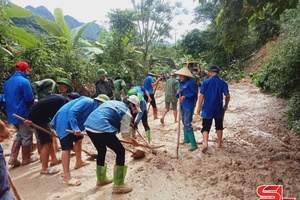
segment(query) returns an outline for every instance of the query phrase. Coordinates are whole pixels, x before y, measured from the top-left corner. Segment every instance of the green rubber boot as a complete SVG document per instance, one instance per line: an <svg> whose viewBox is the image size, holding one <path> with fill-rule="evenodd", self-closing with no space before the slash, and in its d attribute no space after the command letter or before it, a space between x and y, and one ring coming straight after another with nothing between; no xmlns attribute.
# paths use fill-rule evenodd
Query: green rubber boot
<svg viewBox="0 0 300 200"><path fill-rule="evenodd" d="M131 133L131 137L135 139L136 139L136 130L134 129L132 129Z"/></svg>
<svg viewBox="0 0 300 200"><path fill-rule="evenodd" d="M190 146L189 151L193 151L198 148L197 143L195 139L194 132L192 131L193 132L188 132L186 133L190 142Z"/></svg>
<svg viewBox="0 0 300 200"><path fill-rule="evenodd" d="M187 133L184 129L184 136L183 143L190 143L190 141L188 137Z"/></svg>
<svg viewBox="0 0 300 200"><path fill-rule="evenodd" d="M124 182L124 181L126 174L127 170L127 166L119 166L115 165L114 168L114 178L113 193L120 194L124 193L128 193L132 191L134 189L131 187L127 186Z"/></svg>
<svg viewBox="0 0 300 200"><path fill-rule="evenodd" d="M97 165L96 171L97 179L97 184L98 186L102 186L113 182L113 179L109 179L106 175L107 165L105 162L104 166Z"/></svg>
<svg viewBox="0 0 300 200"><path fill-rule="evenodd" d="M146 131L146 136L148 140L149 143L151 143L152 139L151 131L149 130Z"/></svg>

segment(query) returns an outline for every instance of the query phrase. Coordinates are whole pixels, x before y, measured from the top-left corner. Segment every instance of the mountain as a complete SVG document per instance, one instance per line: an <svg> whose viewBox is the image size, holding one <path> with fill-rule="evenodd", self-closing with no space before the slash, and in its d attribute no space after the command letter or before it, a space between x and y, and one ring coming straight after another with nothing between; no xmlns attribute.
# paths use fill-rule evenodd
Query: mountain
<svg viewBox="0 0 300 200"><path fill-rule="evenodd" d="M89 25L88 25L86 29L83 33L82 36L83 38L88 40L97 41L101 28L98 24L94 23L93 23ZM39 15L48 19L54 22L55 21L54 18L53 14L45 7L43 6L39 6L35 8L32 6L29 5L24 8L32 11L35 15ZM69 28L72 29L83 25L85 23L79 21L73 17L68 15L65 15L64 18Z"/></svg>

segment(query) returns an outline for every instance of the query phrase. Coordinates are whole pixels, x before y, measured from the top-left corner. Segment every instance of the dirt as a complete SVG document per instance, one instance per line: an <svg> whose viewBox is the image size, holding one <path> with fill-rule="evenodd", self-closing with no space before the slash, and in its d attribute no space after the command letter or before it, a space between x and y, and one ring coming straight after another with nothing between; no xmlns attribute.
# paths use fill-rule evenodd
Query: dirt
<svg viewBox="0 0 300 200"><path fill-rule="evenodd" d="M153 154L145 148L141 148L146 152L146 157L135 161L129 152L126 153L126 162L128 170L125 182L134 188L131 193L119 195L112 193L112 184L101 187L96 187L96 179L95 172L96 164L93 160L90 165L77 170L73 170L75 157L71 157L71 174L82 181L82 185L77 187L69 187L62 183L61 173L52 176L39 174L40 163L36 162L26 166L15 168L8 168L14 183L21 196L26 200L54 199L65 200L73 200L114 199L118 200L133 199L142 200L159 199L163 200L168 199L175 200L180 199L203 200L220 199L224 200L259 199L256 190L259 185L283 185L284 197L291 197L300 198L300 167L299 137L289 130L283 117L287 104L285 100L275 98L269 95L261 93L259 89L252 85L250 79L246 78L237 83L229 83L231 98L228 110L225 115L224 126L223 148L216 148L216 135L214 127L210 134L209 148L206 154L201 153L201 146L202 138L199 130L194 132L200 147L192 152L188 152L188 145L179 145L179 157L176 158L177 135L178 131L171 112L166 115L164 126L160 124L160 120L153 120L151 108L149 115L149 121L153 136L154 145L164 144L165 146L157 149L157 155ZM156 94L156 98L160 117L164 107L163 83L161 83ZM108 175L112 177L115 154L109 149L106 158L108 165ZM83 143L83 148L91 152L96 152L87 135ZM194 128L201 127L201 120L199 116L194 115ZM3 144L5 151L9 154L12 138ZM138 128L143 135L144 130L141 124ZM83 153L83 158L88 159L87 155ZM127 148L131 148L129 144L124 144ZM57 167L62 171L62 165ZM142 143L141 137L138 141Z"/></svg>

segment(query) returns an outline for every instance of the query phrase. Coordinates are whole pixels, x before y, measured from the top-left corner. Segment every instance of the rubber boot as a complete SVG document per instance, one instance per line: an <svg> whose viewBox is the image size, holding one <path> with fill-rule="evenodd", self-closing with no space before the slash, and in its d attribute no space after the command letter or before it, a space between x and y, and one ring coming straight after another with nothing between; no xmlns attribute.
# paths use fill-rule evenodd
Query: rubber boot
<svg viewBox="0 0 300 200"><path fill-rule="evenodd" d="M17 160L18 156L21 146L21 142L19 141L14 141L12 145L11 153L10 160L9 158L8 164L9 164L16 167L21 165L21 163L18 159Z"/></svg>
<svg viewBox="0 0 300 200"><path fill-rule="evenodd" d="M131 132L131 137L135 139L136 139L136 132L134 128L133 128Z"/></svg>
<svg viewBox="0 0 300 200"><path fill-rule="evenodd" d="M158 119L157 112L158 114L158 112L157 108L153 108L153 114L154 120L157 119Z"/></svg>
<svg viewBox="0 0 300 200"><path fill-rule="evenodd" d="M97 184L98 186L102 186L113 182L113 179L109 179L106 175L107 168L107 164L105 162L104 166L97 165L96 171L97 179Z"/></svg>
<svg viewBox="0 0 300 200"><path fill-rule="evenodd" d="M198 148L197 143L195 139L194 132L192 131L193 132L188 132L186 133L190 142L190 146L189 151L193 151Z"/></svg>
<svg viewBox="0 0 300 200"><path fill-rule="evenodd" d="M151 131L149 130L146 131L146 136L148 140L149 143L151 143L152 139Z"/></svg>
<svg viewBox="0 0 300 200"><path fill-rule="evenodd" d="M27 146L22 146L22 165L27 165L38 160L39 159L35 157L31 157L31 145Z"/></svg>
<svg viewBox="0 0 300 200"><path fill-rule="evenodd" d="M187 133L184 129L184 136L183 143L190 143L190 141L188 137Z"/></svg>
<svg viewBox="0 0 300 200"><path fill-rule="evenodd" d="M114 168L114 178L113 193L121 194L122 193L128 193L132 191L133 189L132 187L126 186L128 185L124 183L124 181L126 174L127 170L127 166L119 166L115 165Z"/></svg>

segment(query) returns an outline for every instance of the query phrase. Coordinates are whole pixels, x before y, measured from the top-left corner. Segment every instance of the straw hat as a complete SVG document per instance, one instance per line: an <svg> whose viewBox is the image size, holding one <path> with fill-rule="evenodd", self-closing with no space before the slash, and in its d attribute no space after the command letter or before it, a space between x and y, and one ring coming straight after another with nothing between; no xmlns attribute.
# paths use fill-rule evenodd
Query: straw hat
<svg viewBox="0 0 300 200"><path fill-rule="evenodd" d="M176 72L174 73L177 75L182 75L188 77L193 78L193 74L191 73L187 67L184 67L182 68Z"/></svg>

